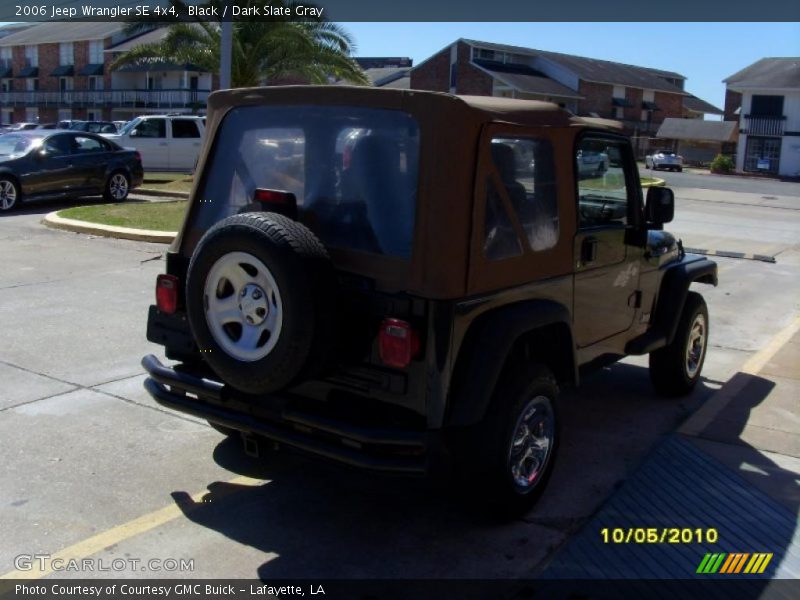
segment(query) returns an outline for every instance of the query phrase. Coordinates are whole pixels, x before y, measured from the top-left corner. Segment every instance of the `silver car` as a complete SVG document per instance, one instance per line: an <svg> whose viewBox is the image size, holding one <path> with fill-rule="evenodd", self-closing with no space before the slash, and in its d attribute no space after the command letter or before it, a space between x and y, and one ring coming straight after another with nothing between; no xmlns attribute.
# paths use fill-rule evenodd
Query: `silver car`
<svg viewBox="0 0 800 600"><path fill-rule="evenodd" d="M683 158L674 152L667 150L659 150L645 157L645 166L654 170L664 169L681 172L683 165Z"/></svg>

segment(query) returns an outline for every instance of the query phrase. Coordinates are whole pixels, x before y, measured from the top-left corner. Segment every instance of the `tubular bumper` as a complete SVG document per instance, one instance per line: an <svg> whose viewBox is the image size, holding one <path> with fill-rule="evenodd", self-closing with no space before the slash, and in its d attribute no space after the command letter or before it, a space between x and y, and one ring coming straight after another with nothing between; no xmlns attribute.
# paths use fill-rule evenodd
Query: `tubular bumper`
<svg viewBox="0 0 800 600"><path fill-rule="evenodd" d="M430 433L401 429L365 427L287 408L267 418L233 408L232 390L220 382L177 371L164 365L154 355L146 355L141 364L150 376L144 381L144 387L159 404L168 408L217 423L226 427L268 439L308 453L367 470L423 475L427 470L426 454Z"/></svg>

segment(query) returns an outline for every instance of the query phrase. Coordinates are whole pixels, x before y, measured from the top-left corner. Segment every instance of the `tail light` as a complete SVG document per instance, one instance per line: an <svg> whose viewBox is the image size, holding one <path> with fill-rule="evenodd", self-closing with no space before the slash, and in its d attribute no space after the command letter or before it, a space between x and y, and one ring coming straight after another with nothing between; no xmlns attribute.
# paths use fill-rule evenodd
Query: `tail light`
<svg viewBox="0 0 800 600"><path fill-rule="evenodd" d="M285 191L261 188L257 188L254 193L254 201L264 205L266 210L284 215L293 219L297 219L297 200L293 193Z"/></svg>
<svg viewBox="0 0 800 600"><path fill-rule="evenodd" d="M173 314L177 311L178 298L179 280L175 275L161 274L157 276L156 291L156 303L159 310L166 314Z"/></svg>
<svg viewBox="0 0 800 600"><path fill-rule="evenodd" d="M136 161L141 163L142 161L141 153L139 151L135 151L134 153L135 159Z"/></svg>
<svg viewBox="0 0 800 600"><path fill-rule="evenodd" d="M379 353L381 361L387 366L397 368L404 368L408 366L413 358L418 354L420 345L418 333L413 330L408 322L392 318L385 318L381 325L379 333Z"/></svg>

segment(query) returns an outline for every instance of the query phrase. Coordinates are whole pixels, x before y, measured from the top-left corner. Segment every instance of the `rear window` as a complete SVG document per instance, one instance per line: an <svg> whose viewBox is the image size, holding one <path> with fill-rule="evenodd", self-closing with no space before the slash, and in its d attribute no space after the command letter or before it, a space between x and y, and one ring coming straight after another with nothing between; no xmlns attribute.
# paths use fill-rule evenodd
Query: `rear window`
<svg viewBox="0 0 800 600"><path fill-rule="evenodd" d="M406 258L411 256L418 178L419 131L416 121L408 114L393 110L347 107L292 106L288 107L241 107L233 109L227 114L217 135L198 198L194 226L203 232L223 218L236 213L262 210L253 200L255 189L262 188L292 192L297 198L300 220L316 233L326 245Z"/></svg>

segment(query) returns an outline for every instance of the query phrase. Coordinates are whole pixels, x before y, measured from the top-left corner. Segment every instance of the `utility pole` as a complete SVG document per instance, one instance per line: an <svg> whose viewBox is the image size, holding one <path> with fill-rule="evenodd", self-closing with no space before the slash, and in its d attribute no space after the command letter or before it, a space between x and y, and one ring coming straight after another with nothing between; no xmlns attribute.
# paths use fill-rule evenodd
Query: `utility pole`
<svg viewBox="0 0 800 600"><path fill-rule="evenodd" d="M221 42L220 65L220 89L227 89L231 87L231 73L232 51L232 21L223 21L221 24Z"/></svg>

